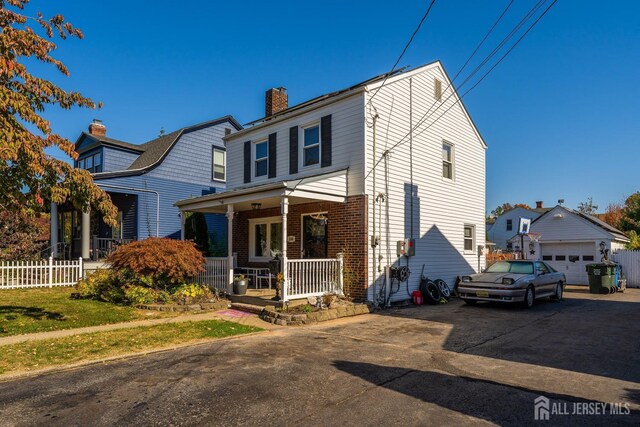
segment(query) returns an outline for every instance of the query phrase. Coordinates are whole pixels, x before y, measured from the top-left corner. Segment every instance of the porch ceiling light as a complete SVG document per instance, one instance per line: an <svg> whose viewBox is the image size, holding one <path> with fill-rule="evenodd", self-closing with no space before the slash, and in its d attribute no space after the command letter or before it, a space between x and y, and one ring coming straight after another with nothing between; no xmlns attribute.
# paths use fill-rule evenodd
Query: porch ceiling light
<svg viewBox="0 0 640 427"><path fill-rule="evenodd" d="M257 210L261 209L261 203L252 203L251 206L252 210Z"/></svg>

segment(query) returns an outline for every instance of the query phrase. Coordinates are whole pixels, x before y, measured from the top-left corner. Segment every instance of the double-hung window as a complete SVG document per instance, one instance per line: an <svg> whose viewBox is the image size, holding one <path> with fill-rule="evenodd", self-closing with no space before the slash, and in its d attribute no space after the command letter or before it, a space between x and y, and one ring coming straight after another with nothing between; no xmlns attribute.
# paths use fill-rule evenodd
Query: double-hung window
<svg viewBox="0 0 640 427"><path fill-rule="evenodd" d="M254 262L269 261L274 255L282 250L282 222L281 217L269 217L265 218L250 219L250 229L249 240L250 240L249 261Z"/></svg>
<svg viewBox="0 0 640 427"><path fill-rule="evenodd" d="M454 174L453 153L453 146L445 142L442 145L442 152L443 170L442 174L444 178L453 179Z"/></svg>
<svg viewBox="0 0 640 427"><path fill-rule="evenodd" d="M475 252L475 225L464 225L464 252L471 253Z"/></svg>
<svg viewBox="0 0 640 427"><path fill-rule="evenodd" d="M226 181L226 152L219 148L213 146L212 161L212 180L217 181Z"/></svg>
<svg viewBox="0 0 640 427"><path fill-rule="evenodd" d="M263 141L255 144L255 152L254 159L255 157L254 170L254 176L257 177L266 176L268 172L268 141Z"/></svg>
<svg viewBox="0 0 640 427"><path fill-rule="evenodd" d="M310 166L318 164L320 160L320 129L318 124L304 128L303 162L303 166Z"/></svg>

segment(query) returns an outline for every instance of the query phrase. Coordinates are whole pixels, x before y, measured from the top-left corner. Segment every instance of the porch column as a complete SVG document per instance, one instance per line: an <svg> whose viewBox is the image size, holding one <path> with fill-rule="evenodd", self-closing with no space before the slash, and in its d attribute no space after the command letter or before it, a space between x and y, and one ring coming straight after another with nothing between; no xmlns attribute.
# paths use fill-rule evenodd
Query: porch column
<svg viewBox="0 0 640 427"><path fill-rule="evenodd" d="M282 271L284 278L281 291L281 296L283 302L288 300L287 290L288 286L288 274L287 251L287 239L288 233L287 229L288 201L288 196L283 196L281 202L282 224Z"/></svg>
<svg viewBox="0 0 640 427"><path fill-rule="evenodd" d="M228 294L233 294L233 278L234 274L233 263L233 226L234 208L233 204L229 204L227 208L228 232L228 254L227 258L228 268L228 289L227 287Z"/></svg>
<svg viewBox="0 0 640 427"><path fill-rule="evenodd" d="M87 261L90 257L90 212L88 207L86 212L82 210L81 229L81 257Z"/></svg>
<svg viewBox="0 0 640 427"><path fill-rule="evenodd" d="M185 213L184 211L180 211L180 215L181 229L180 239L183 240L185 240Z"/></svg>
<svg viewBox="0 0 640 427"><path fill-rule="evenodd" d="M58 237L58 213L57 204L52 202L50 212L50 238L51 256L55 259L57 255Z"/></svg>

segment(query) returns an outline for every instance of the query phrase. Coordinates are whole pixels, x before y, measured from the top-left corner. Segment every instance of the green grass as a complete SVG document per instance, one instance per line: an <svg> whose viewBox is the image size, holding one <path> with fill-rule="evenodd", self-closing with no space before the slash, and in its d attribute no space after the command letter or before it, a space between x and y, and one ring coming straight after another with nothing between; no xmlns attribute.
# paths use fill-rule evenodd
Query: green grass
<svg viewBox="0 0 640 427"><path fill-rule="evenodd" d="M260 331L260 328L242 325L230 322L214 320L205 320L164 324L147 327L137 327L105 332L82 334L62 338L32 341L0 347L0 374L11 372L28 371L53 366L93 360L154 349L166 348L178 344L197 342Z"/></svg>
<svg viewBox="0 0 640 427"><path fill-rule="evenodd" d="M123 322L135 320L166 316L159 312L148 315L144 312L131 307L118 306L103 302L88 300L73 300L69 298L75 288L62 288L25 289L15 290L0 290L0 337L13 335L75 328Z"/></svg>

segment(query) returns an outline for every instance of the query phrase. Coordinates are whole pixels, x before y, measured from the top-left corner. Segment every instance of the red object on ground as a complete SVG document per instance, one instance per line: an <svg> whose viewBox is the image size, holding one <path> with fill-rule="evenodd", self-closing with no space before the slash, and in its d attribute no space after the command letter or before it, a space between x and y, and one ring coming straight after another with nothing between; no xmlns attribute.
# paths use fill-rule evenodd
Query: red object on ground
<svg viewBox="0 0 640 427"><path fill-rule="evenodd" d="M425 303L424 302L422 294L419 290L415 290L417 291L412 292L413 303L416 305L422 305Z"/></svg>

